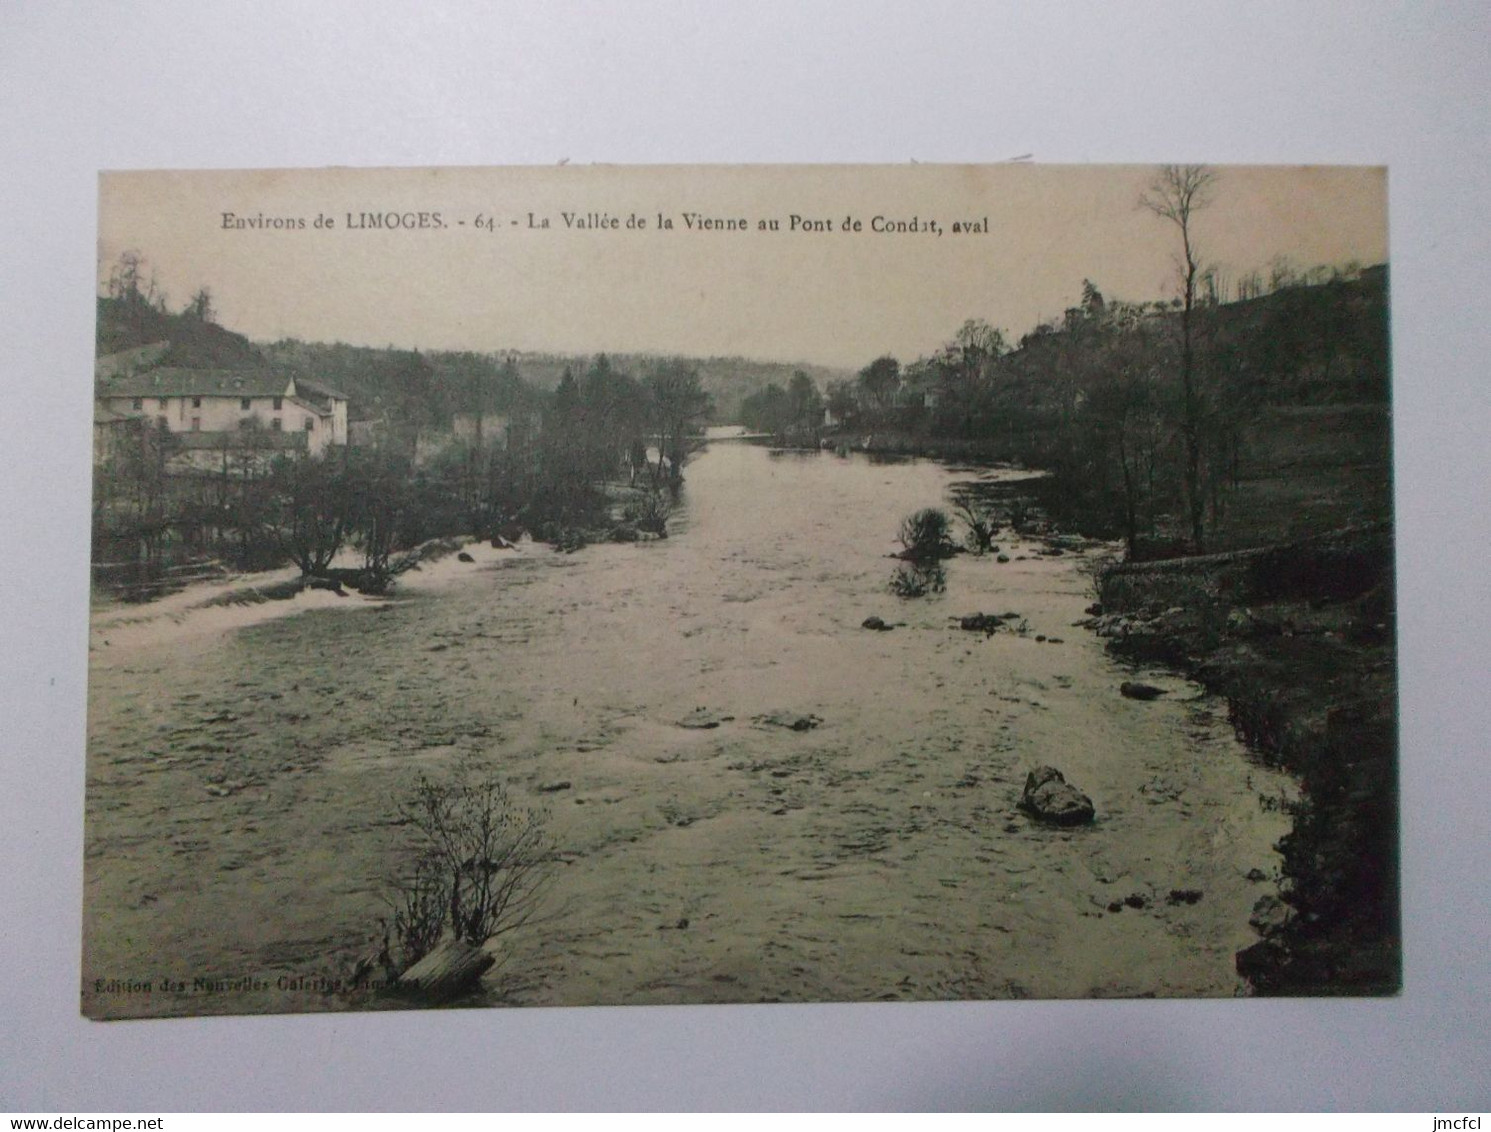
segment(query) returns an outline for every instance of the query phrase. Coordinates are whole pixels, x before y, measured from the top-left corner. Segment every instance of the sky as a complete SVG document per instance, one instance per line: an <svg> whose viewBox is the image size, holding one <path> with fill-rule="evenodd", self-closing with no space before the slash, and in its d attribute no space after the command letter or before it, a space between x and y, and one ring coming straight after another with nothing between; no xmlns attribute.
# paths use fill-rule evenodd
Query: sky
<svg viewBox="0 0 1491 1132"><path fill-rule="evenodd" d="M142 254L176 310L200 287L210 287L220 324L262 342L286 337L398 348L640 353L746 357L856 368L887 352L905 361L936 351L969 318L983 318L1015 338L1077 302L1086 278L1110 298L1153 300L1177 294L1178 230L1138 205L1156 170L1137 166L1065 166L1013 163L993 166L577 166L435 169L117 172L100 175L99 246L100 281L126 248ZM1202 260L1234 278L1284 256L1300 267L1387 260L1386 172L1378 167L1222 167L1191 228ZM744 229L690 227L687 216L745 223ZM368 217L389 217L399 226L375 228ZM888 223L915 230L874 231ZM953 233L966 220L975 231Z"/></svg>

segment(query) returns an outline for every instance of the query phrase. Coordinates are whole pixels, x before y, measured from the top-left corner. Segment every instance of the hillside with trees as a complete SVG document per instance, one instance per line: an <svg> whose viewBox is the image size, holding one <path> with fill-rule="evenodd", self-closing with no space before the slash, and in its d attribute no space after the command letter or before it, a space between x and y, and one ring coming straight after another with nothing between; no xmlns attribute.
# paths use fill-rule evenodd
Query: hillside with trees
<svg viewBox="0 0 1491 1132"><path fill-rule="evenodd" d="M880 433L882 443L1016 461L1051 472L1041 491L1052 511L1090 534L1124 538L1132 557L1155 557L1181 550L1218 550L1291 537L1314 530L1387 517L1390 502L1387 267L1277 275L1274 290L1227 303L1199 297L1188 316L1180 303L1109 301L1091 281L1061 319L1038 325L1012 346L989 324L971 320L942 348L902 367L893 357L874 360L849 384L830 385L826 401L848 437Z"/></svg>

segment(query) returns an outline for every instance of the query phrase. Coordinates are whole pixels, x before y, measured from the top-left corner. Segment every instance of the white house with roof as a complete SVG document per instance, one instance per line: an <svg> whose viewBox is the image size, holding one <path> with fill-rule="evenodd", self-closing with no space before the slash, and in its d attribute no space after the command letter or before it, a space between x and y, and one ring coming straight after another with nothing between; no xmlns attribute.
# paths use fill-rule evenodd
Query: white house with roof
<svg viewBox="0 0 1491 1132"><path fill-rule="evenodd" d="M114 418L136 419L178 435L182 452L217 452L238 447L321 456L331 447L348 444L347 395L318 382L267 367L219 369L172 366L121 364L117 354L100 359L96 369L96 406Z"/></svg>

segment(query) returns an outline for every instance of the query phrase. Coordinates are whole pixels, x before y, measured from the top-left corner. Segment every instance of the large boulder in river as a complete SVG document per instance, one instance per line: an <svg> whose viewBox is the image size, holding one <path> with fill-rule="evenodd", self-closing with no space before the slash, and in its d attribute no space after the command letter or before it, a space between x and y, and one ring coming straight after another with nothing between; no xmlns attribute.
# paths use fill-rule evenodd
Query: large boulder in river
<svg viewBox="0 0 1491 1132"><path fill-rule="evenodd" d="M1092 823L1095 816L1094 804L1088 797L1066 782L1063 773L1052 766L1042 766L1028 774L1019 808L1036 819L1056 825L1069 826Z"/></svg>
<svg viewBox="0 0 1491 1132"><path fill-rule="evenodd" d="M1120 694L1126 698L1144 701L1152 701L1165 694L1165 690L1156 686L1134 681L1125 681L1120 686Z"/></svg>

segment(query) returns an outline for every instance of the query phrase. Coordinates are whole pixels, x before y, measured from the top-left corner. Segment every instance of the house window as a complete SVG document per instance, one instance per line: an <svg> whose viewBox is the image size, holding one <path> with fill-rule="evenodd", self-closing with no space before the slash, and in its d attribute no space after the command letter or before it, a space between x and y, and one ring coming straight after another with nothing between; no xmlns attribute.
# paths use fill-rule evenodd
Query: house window
<svg viewBox="0 0 1491 1132"><path fill-rule="evenodd" d="M281 418L276 417L272 419L271 426L274 431L282 431L282 423Z"/></svg>
<svg viewBox="0 0 1491 1132"><path fill-rule="evenodd" d="M273 398L273 411L279 411L282 409L282 397L277 396Z"/></svg>
<svg viewBox="0 0 1491 1132"><path fill-rule="evenodd" d="M191 418L191 431L196 432L201 432L201 419L198 415Z"/></svg>
<svg viewBox="0 0 1491 1132"><path fill-rule="evenodd" d="M238 428L241 430L248 430L254 428L256 423L254 418L242 418L238 423Z"/></svg>
<svg viewBox="0 0 1491 1132"><path fill-rule="evenodd" d="M158 408L163 411L168 408L168 399L163 397L158 399Z"/></svg>
<svg viewBox="0 0 1491 1132"><path fill-rule="evenodd" d="M132 401L132 409L138 411L143 409L143 398L134 398Z"/></svg>
<svg viewBox="0 0 1491 1132"><path fill-rule="evenodd" d="M201 408L202 400L200 396L194 396L192 399L192 408Z"/></svg>
<svg viewBox="0 0 1491 1132"><path fill-rule="evenodd" d="M304 423L304 431L309 432L314 431L315 426L315 422L314 418L306 417Z"/></svg>
<svg viewBox="0 0 1491 1132"><path fill-rule="evenodd" d="M240 405L241 410L248 411L251 407L251 398L241 398Z"/></svg>

